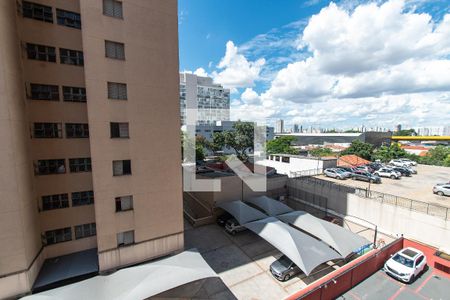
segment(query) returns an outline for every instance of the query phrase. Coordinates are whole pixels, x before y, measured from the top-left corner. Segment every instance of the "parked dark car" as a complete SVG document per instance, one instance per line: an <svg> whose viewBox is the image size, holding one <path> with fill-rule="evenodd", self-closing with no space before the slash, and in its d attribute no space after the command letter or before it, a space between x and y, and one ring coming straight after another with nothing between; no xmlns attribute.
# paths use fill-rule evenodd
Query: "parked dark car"
<svg viewBox="0 0 450 300"><path fill-rule="evenodd" d="M382 166L383 168L383 165L379 163L369 163L368 166L372 169L376 171L377 170L381 168Z"/></svg>
<svg viewBox="0 0 450 300"><path fill-rule="evenodd" d="M405 168L401 167L393 167L392 169L396 171L401 173L402 176L406 176L408 177L412 176L412 172L409 170Z"/></svg>
<svg viewBox="0 0 450 300"><path fill-rule="evenodd" d="M300 273L301 272L300 268L291 261L287 256L284 255L270 265L270 270L273 276L280 281L287 281L294 276Z"/></svg>
<svg viewBox="0 0 450 300"><path fill-rule="evenodd" d="M381 178L366 171L360 170L356 170L358 171L353 172L352 177L353 180L358 180L365 181L373 183L381 183Z"/></svg>
<svg viewBox="0 0 450 300"><path fill-rule="evenodd" d="M337 169L339 169L343 170L347 172L353 173L355 170L354 168L348 167L337 167Z"/></svg>
<svg viewBox="0 0 450 300"><path fill-rule="evenodd" d="M216 220L218 225L224 227L227 221L233 218L233 216L227 212L224 212L224 213L218 216Z"/></svg>
<svg viewBox="0 0 450 300"><path fill-rule="evenodd" d="M373 173L375 170L370 167L369 165L363 165L356 167L356 170L360 170L370 172L368 173Z"/></svg>

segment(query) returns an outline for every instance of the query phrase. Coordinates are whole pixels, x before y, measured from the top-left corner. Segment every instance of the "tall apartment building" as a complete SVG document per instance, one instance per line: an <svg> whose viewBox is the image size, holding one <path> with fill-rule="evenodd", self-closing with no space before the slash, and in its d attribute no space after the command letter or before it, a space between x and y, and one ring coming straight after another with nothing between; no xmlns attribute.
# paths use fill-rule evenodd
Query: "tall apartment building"
<svg viewBox="0 0 450 300"><path fill-rule="evenodd" d="M276 121L275 133L283 133L284 131L284 120L280 120L282 119Z"/></svg>
<svg viewBox="0 0 450 300"><path fill-rule="evenodd" d="M177 1L173 0L1 0L0 5L0 153L2 160L0 170L0 298L29 292L46 259L93 249L100 272L134 264L183 249L182 196L179 104Z"/></svg>
<svg viewBox="0 0 450 300"><path fill-rule="evenodd" d="M180 73L180 106L181 124L186 125L186 113L187 103L195 104L198 109L197 120L197 124L206 124L213 123L216 121L228 121L230 118L230 90L224 88L219 84L214 84L212 78L206 77L201 77L194 74L186 73Z"/></svg>

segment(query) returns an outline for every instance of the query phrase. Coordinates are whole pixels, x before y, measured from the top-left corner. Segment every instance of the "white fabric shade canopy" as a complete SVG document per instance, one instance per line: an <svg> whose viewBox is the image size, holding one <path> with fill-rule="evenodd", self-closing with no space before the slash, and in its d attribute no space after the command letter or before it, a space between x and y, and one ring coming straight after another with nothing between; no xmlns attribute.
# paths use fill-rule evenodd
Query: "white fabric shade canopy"
<svg viewBox="0 0 450 300"><path fill-rule="evenodd" d="M294 211L290 207L281 202L266 196L258 196L260 197L255 197L245 201L249 203L250 203L262 209L267 215L271 216L275 216Z"/></svg>
<svg viewBox="0 0 450 300"><path fill-rule="evenodd" d="M254 208L253 208L239 200L234 201L224 202L217 205L219 207L223 209L229 213L238 221L240 225L244 225L246 223L256 220L263 219L267 217L265 214Z"/></svg>
<svg viewBox="0 0 450 300"><path fill-rule="evenodd" d="M145 299L159 294L163 292L190 282L210 277L217 277L217 275L210 267L199 253L195 250L190 250L171 257L150 263L122 269L108 276L97 276L80 282L32 295L21 298L25 300L58 300L62 299L67 300L93 299L100 300L104 300L123 299L128 300Z"/></svg>
<svg viewBox="0 0 450 300"><path fill-rule="evenodd" d="M311 271L321 264L334 259L340 259L343 257L324 243L280 221L274 217L269 217L264 219L245 224L244 226L251 230L267 241L279 250L295 263L306 275L310 275Z"/></svg>
<svg viewBox="0 0 450 300"><path fill-rule="evenodd" d="M335 249L344 257L346 257L359 248L366 245L371 244L368 240L361 236L333 223L323 220L303 211L294 211L289 213L277 216L281 221L291 224L300 229L307 232L323 241Z"/></svg>

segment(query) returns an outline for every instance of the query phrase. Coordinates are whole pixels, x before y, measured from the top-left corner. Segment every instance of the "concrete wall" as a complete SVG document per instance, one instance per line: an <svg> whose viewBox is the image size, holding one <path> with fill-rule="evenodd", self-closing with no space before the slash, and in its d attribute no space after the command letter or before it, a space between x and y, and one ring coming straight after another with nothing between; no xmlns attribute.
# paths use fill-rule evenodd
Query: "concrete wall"
<svg viewBox="0 0 450 300"><path fill-rule="evenodd" d="M402 234L406 237L420 241L438 248L450 248L450 221L437 217L417 212L404 208L379 202L371 199L360 197L353 193L351 188L342 187L342 189L331 188L325 185L317 185L306 180L290 179L288 185L290 186L289 195L293 196L296 190L300 189L317 196L306 199L301 199L317 206L321 206L331 212L344 216L354 216L372 223L376 224L381 232L393 235Z"/></svg>

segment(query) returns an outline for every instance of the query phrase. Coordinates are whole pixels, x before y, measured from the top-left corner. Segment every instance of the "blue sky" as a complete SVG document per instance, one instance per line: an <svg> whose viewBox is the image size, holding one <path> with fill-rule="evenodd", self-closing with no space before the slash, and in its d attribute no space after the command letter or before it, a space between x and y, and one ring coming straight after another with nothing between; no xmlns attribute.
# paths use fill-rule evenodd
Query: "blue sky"
<svg viewBox="0 0 450 300"><path fill-rule="evenodd" d="M290 126L295 123L307 126L333 127L380 126L389 128L399 123L409 126L437 126L450 125L450 7L447 0L411 0L367 1L345 0L333 2L322 0L297 1L293 0L274 1L264 0L179 0L180 72L185 70L210 75L215 81L232 89L232 118L253 119L258 121L262 118L270 124L281 117Z"/></svg>

